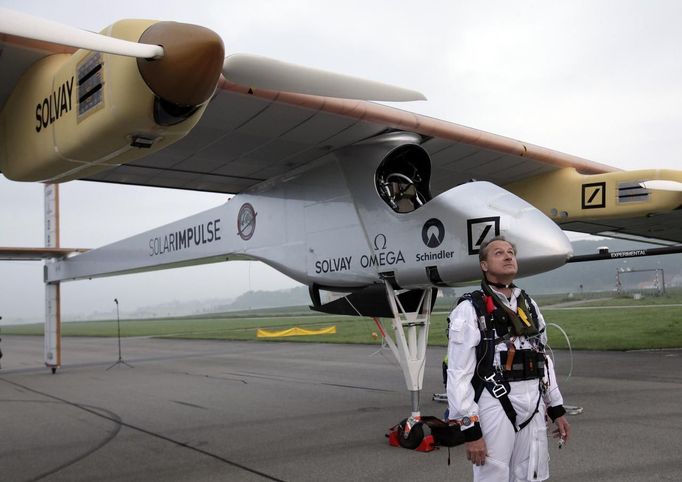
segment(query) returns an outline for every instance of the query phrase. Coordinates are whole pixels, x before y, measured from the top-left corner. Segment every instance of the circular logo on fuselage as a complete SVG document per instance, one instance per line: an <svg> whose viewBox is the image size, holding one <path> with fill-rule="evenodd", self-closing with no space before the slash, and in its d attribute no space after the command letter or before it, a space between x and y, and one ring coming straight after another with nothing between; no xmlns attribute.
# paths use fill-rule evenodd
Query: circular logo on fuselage
<svg viewBox="0 0 682 482"><path fill-rule="evenodd" d="M245 241L250 239L254 235L256 224L256 214L257 214L251 204L246 203L241 206L238 214L237 221L238 235Z"/></svg>
<svg viewBox="0 0 682 482"><path fill-rule="evenodd" d="M425 245L430 248L436 248L441 244L445 236L445 229L443 223L439 220L435 218L432 218L426 221L422 229L422 239Z"/></svg>

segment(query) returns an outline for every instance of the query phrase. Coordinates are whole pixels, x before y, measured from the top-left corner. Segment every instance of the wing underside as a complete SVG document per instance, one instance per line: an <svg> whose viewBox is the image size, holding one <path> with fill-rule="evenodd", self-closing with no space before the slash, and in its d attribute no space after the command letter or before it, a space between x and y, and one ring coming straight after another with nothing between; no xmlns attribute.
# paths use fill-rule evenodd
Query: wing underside
<svg viewBox="0 0 682 482"><path fill-rule="evenodd" d="M574 166L591 173L606 172L613 168L495 135L373 103L266 91L257 92L223 81L198 125L183 139L168 148L144 158L93 176L89 180L230 193L239 193L269 179L288 173L297 168L320 159L334 151L391 130L404 130L421 134L423 139L422 145L432 157L432 192L436 194L471 179L486 180L502 185L563 167Z"/></svg>

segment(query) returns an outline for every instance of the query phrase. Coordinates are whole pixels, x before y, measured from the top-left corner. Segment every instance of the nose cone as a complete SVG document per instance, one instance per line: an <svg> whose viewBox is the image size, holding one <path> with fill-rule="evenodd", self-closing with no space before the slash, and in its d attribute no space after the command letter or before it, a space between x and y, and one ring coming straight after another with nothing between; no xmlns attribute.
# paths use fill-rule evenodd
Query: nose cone
<svg viewBox="0 0 682 482"><path fill-rule="evenodd" d="M518 276L526 276L545 272L562 266L573 253L571 243L563 231L552 221L536 208L510 192L500 189L498 195L489 202L489 206L502 214L502 219L509 221L501 227L501 234L508 240L516 245L519 270Z"/></svg>

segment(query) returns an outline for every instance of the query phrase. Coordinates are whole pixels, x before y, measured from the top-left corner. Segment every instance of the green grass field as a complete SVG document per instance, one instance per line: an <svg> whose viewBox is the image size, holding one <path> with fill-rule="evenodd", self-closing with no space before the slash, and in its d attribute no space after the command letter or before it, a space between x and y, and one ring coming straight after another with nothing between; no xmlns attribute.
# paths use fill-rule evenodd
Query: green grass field
<svg viewBox="0 0 682 482"><path fill-rule="evenodd" d="M197 317L145 320L121 320L121 336L148 336L193 339L247 340L377 344L381 342L380 332L372 319L318 314L306 311L304 307L260 311L255 317L246 312ZM557 324L567 333L573 349L594 350L619 350L677 348L682 347L682 294L676 293L668 296L644 298L640 300L614 298L614 299L577 302L577 306L566 307L543 305L543 301L559 303L562 299L539 300L546 322ZM116 321L62 323L62 336L117 336ZM296 326L312 329L332 326L337 326L337 334L263 339L256 338L257 328L282 329ZM430 345L446 345L445 329L447 313L450 303L442 301L437 304L430 331ZM42 324L6 326L2 328L2 334L29 335L43 335ZM567 348L567 343L561 331L550 325L548 331L550 345L556 349ZM384 325L391 334L390 320L383 319Z"/></svg>

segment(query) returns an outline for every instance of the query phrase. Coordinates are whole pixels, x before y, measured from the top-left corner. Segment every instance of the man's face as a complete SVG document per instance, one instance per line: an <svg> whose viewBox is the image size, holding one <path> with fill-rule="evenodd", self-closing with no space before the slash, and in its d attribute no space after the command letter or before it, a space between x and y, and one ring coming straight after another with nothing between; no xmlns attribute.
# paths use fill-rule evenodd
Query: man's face
<svg viewBox="0 0 682 482"><path fill-rule="evenodd" d="M512 278L517 274L518 268L515 251L511 244L505 241L498 240L491 242L488 246L486 259L481 262L481 268L490 278L501 279Z"/></svg>

